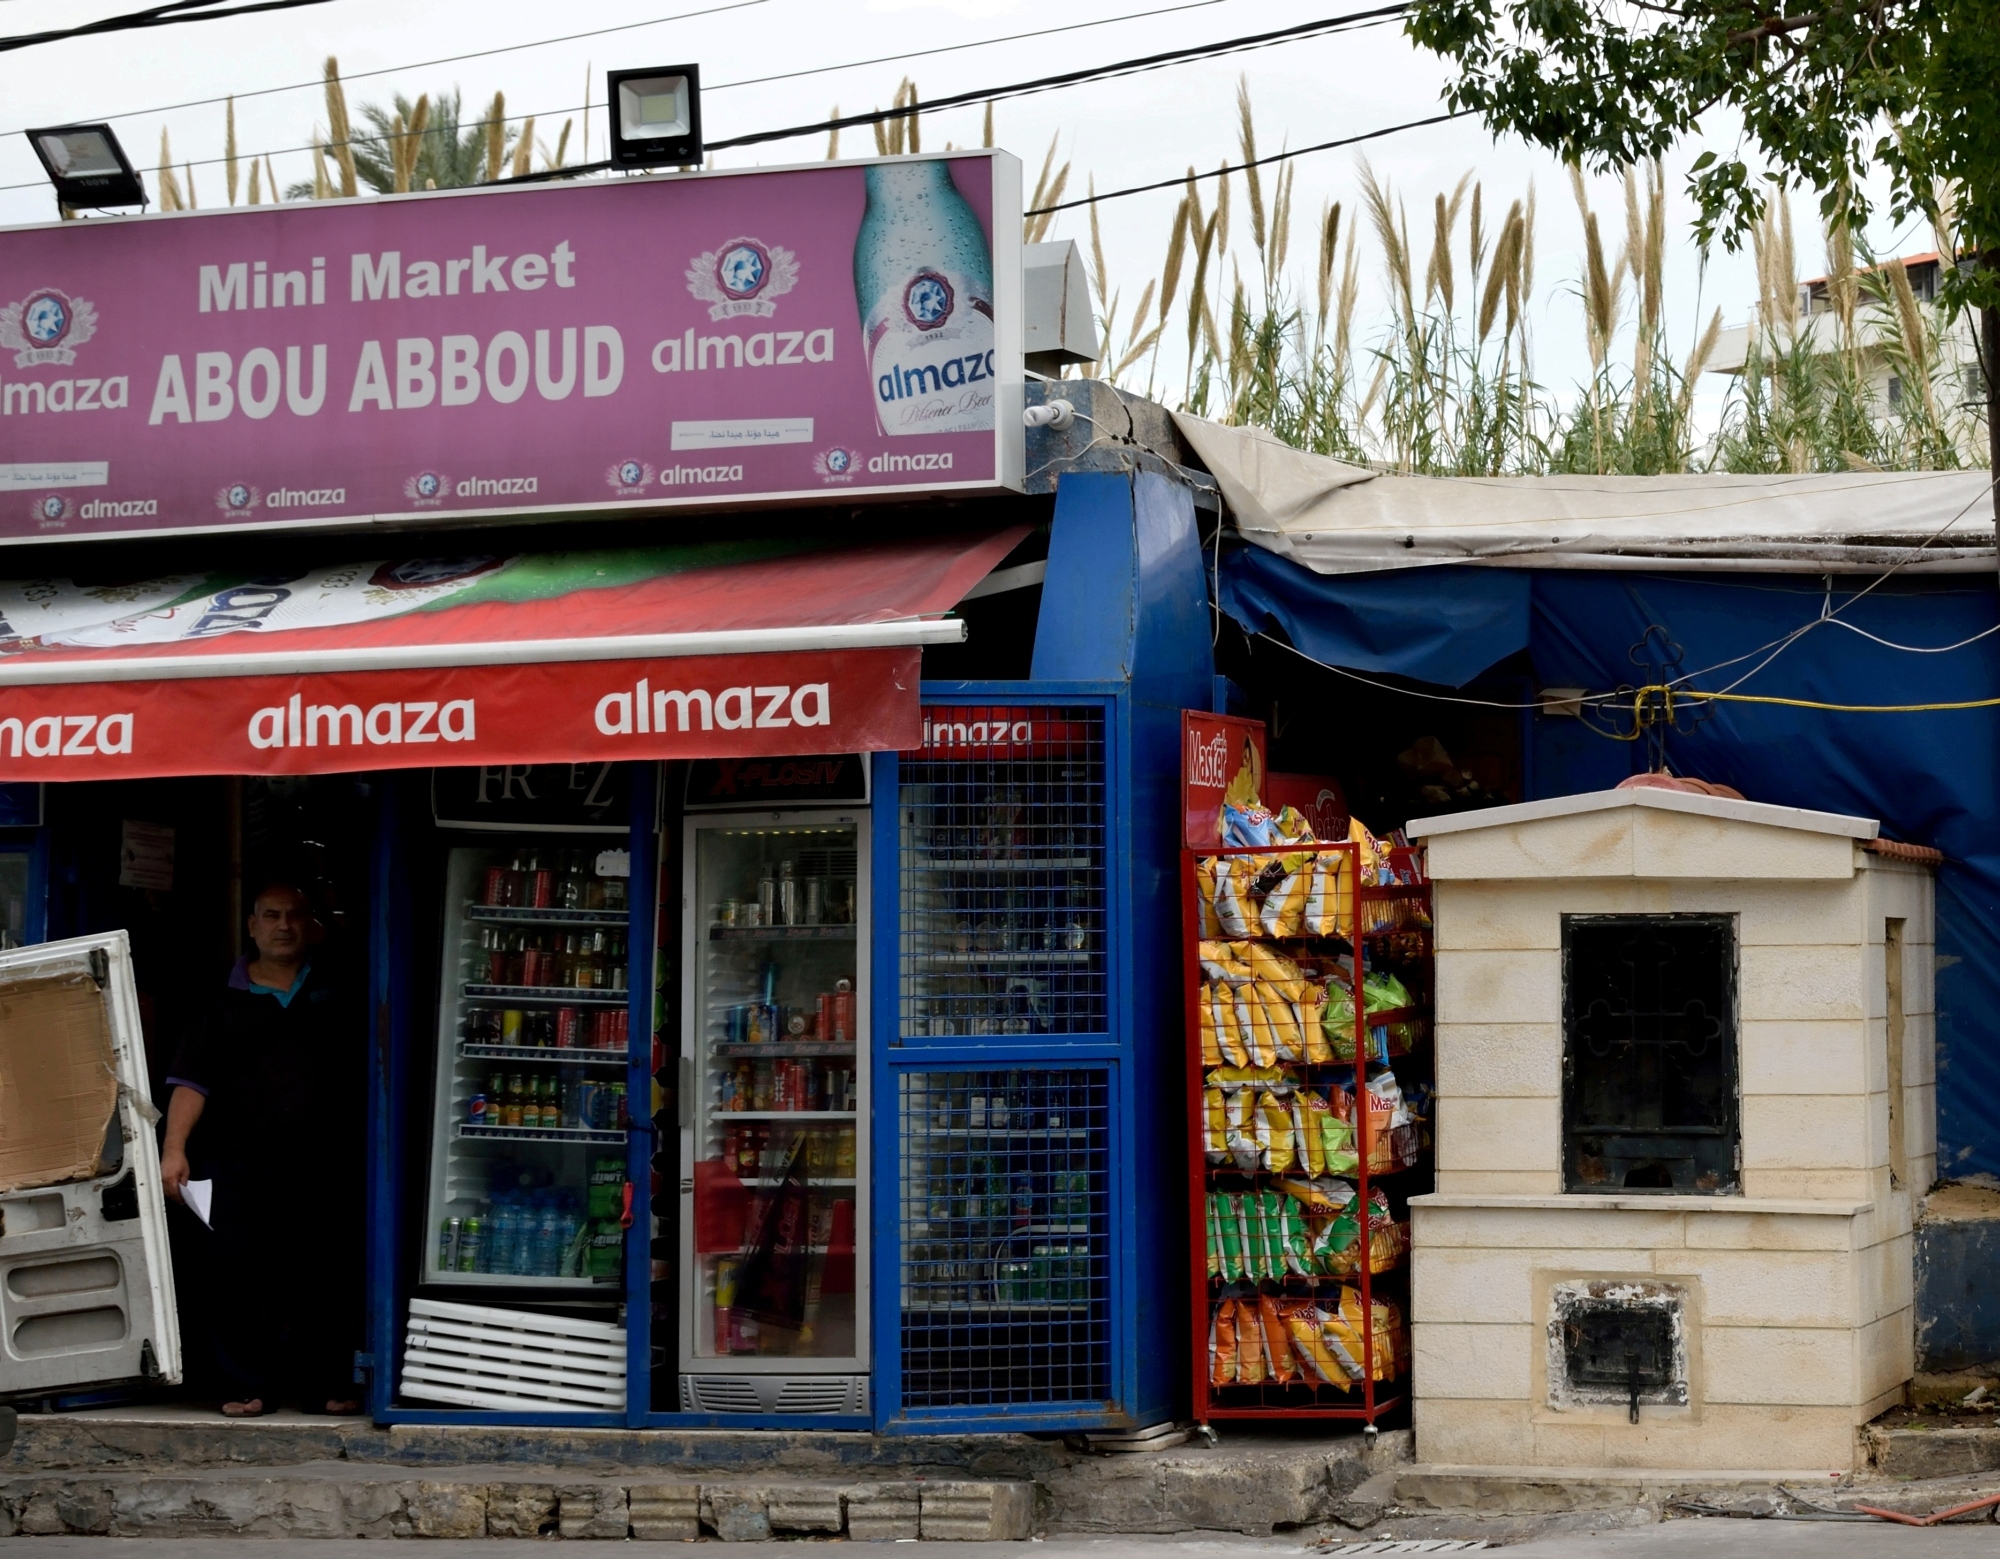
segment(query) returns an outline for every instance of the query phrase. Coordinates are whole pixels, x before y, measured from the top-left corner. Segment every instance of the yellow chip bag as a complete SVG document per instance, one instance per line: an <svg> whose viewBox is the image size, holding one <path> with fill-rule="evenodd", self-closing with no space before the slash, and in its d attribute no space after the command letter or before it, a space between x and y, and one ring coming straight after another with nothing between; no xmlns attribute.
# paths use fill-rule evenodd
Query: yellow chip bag
<svg viewBox="0 0 2000 1559"><path fill-rule="evenodd" d="M1264 1092L1257 1097L1258 1142L1263 1154L1263 1169L1273 1173L1281 1173L1291 1168L1296 1161L1292 1118L1289 1101L1271 1092Z"/></svg>
<svg viewBox="0 0 2000 1559"><path fill-rule="evenodd" d="M1261 1003L1272 1034L1278 1060L1296 1062L1304 1060L1305 1044L1300 1031L1297 1009L1283 994L1268 984L1260 981L1252 987Z"/></svg>
<svg viewBox="0 0 2000 1559"><path fill-rule="evenodd" d="M1204 986L1198 1004L1198 1017L1201 1063L1205 1068L1222 1065L1223 1057L1217 1037L1215 1015L1208 989Z"/></svg>
<svg viewBox="0 0 2000 1559"><path fill-rule="evenodd" d="M1299 1005L1299 1014L1305 1053L1304 1059L1309 1063L1331 1063L1334 1059L1334 1053L1323 1026L1329 998L1328 987L1320 983L1309 983Z"/></svg>
<svg viewBox="0 0 2000 1559"><path fill-rule="evenodd" d="M1235 1066L1248 1066L1251 1059L1245 1040L1234 987L1218 981L1207 988L1207 1001L1212 1010L1218 1051L1224 1060Z"/></svg>
<svg viewBox="0 0 2000 1559"><path fill-rule="evenodd" d="M1210 1087L1203 1090L1204 1120L1204 1152L1209 1161L1219 1163L1228 1158L1228 1130L1227 1097L1220 1088Z"/></svg>
<svg viewBox="0 0 2000 1559"><path fill-rule="evenodd" d="M1278 1059L1275 1041L1271 1031L1268 1014L1250 986L1234 987L1234 1004L1250 1063L1257 1066L1274 1066Z"/></svg>
<svg viewBox="0 0 2000 1559"><path fill-rule="evenodd" d="M1201 938L1213 938L1221 935L1220 922L1215 913L1214 902L1216 892L1214 858L1202 857L1196 862L1196 896L1199 908Z"/></svg>
<svg viewBox="0 0 2000 1559"><path fill-rule="evenodd" d="M1240 945L1241 960L1252 975L1279 990L1290 1000L1298 1001L1308 982L1303 972L1295 962L1277 949L1259 941Z"/></svg>
<svg viewBox="0 0 2000 1559"><path fill-rule="evenodd" d="M1261 907L1259 923L1265 935L1273 937L1288 937L1301 935L1308 884L1305 870L1287 873L1271 888Z"/></svg>
<svg viewBox="0 0 2000 1559"><path fill-rule="evenodd" d="M1255 934L1255 908L1249 892L1249 883L1254 877L1255 857L1213 857L1214 890L1212 900L1216 921L1222 934L1233 938L1246 938Z"/></svg>

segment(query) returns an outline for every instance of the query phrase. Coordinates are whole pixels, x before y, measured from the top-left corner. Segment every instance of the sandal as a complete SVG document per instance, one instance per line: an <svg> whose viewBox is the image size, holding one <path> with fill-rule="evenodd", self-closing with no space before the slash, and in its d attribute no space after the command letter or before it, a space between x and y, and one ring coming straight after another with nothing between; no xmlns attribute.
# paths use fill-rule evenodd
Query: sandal
<svg viewBox="0 0 2000 1559"><path fill-rule="evenodd" d="M252 1398L222 1404L221 1410L224 1415L231 1418L252 1418L265 1415L268 1410L262 1398Z"/></svg>
<svg viewBox="0 0 2000 1559"><path fill-rule="evenodd" d="M363 1410L362 1405L358 1399L328 1399L323 1410L327 1416L359 1416Z"/></svg>

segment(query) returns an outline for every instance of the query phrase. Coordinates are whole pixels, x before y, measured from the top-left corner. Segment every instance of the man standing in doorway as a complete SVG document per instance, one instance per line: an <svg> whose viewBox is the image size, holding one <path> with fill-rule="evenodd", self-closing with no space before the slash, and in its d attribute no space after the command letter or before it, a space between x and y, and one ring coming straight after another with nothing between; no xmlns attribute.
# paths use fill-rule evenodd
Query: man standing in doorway
<svg viewBox="0 0 2000 1559"><path fill-rule="evenodd" d="M353 1351L358 1346L364 1219L365 1023L322 954L320 928L305 893L288 881L272 880L256 895L247 926L256 954L240 958L201 1026L186 1036L169 1070L170 1095L161 1165L166 1192L178 1200L190 1177L189 1144L214 1185L211 1204L219 1361L237 1396L222 1407L228 1416L258 1416L293 1398L308 1410L354 1414Z"/></svg>

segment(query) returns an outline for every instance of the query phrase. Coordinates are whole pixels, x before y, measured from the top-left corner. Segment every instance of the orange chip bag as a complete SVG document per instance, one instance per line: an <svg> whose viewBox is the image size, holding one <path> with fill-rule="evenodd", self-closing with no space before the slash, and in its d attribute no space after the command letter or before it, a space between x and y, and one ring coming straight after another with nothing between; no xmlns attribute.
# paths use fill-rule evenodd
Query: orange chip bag
<svg viewBox="0 0 2000 1559"><path fill-rule="evenodd" d="M1209 1342L1210 1384L1216 1386L1234 1384L1238 1378L1239 1344L1236 1322L1236 1302L1226 1297L1217 1304L1211 1318Z"/></svg>
<svg viewBox="0 0 2000 1559"><path fill-rule="evenodd" d="M1289 1383L1298 1377L1300 1370L1287 1331L1278 1312L1278 1303L1274 1297L1260 1293L1257 1301L1271 1378L1278 1383Z"/></svg>

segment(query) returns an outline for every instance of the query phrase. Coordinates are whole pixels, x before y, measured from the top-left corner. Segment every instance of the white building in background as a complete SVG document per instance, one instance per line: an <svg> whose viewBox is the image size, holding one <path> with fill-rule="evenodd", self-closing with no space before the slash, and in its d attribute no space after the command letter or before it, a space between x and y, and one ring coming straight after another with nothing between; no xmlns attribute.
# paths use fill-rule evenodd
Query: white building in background
<svg viewBox="0 0 2000 1559"><path fill-rule="evenodd" d="M1948 324L1927 308L1924 323L1943 332L1942 349L1948 370L1936 387L1943 413L1960 406L1972 412L1985 403L1985 389L1970 326L1963 320ZM1863 293L1855 311L1854 332L1868 386L1884 415L1892 415L1909 389L1884 347L1886 332L1879 305ZM1798 330L1816 350L1834 351L1841 343L1839 319L1827 276L1798 283ZM1754 320L1722 331L1705 368L1708 373L1739 375L1743 372L1752 339L1759 327ZM1934 251L1902 258L1916 300L1927 305L1936 299L1942 278L1941 256Z"/></svg>

